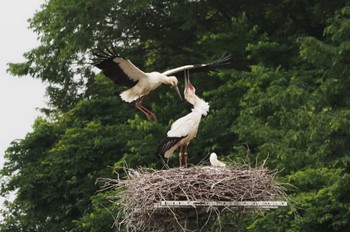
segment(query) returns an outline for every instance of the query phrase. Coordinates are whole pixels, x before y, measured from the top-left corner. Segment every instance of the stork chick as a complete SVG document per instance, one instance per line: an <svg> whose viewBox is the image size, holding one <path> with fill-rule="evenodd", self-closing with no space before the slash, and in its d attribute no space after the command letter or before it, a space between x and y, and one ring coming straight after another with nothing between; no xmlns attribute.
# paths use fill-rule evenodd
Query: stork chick
<svg viewBox="0 0 350 232"><path fill-rule="evenodd" d="M219 167L226 167L226 164L218 160L217 154L215 153L211 153L210 157L209 159L212 166Z"/></svg>

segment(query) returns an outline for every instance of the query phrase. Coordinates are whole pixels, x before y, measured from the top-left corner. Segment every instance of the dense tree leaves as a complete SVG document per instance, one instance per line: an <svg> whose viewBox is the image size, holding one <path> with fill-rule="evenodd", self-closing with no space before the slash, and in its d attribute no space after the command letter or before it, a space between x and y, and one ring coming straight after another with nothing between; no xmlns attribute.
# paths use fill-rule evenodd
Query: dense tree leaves
<svg viewBox="0 0 350 232"><path fill-rule="evenodd" d="M7 184L3 183L6 187L2 189L2 193L16 190L16 198L13 207L19 204L23 206L20 212L21 224L19 226L35 231L38 225L42 231L70 230L73 219L81 217L90 203L90 199L97 190L94 183L98 177L111 177L113 172L113 163L117 160L122 158L125 150L125 145L129 139L126 122L127 118L121 111L124 105L121 101L113 96L113 92L103 93L95 86L96 90L94 93L96 97L78 103L75 108L64 114L51 119L38 119L33 127L34 131L27 135L25 139L15 142L7 151L6 156L9 160L2 171L2 175L12 177ZM103 86L107 79L96 80Z"/></svg>
<svg viewBox="0 0 350 232"><path fill-rule="evenodd" d="M347 231L349 228L349 201L343 198L338 193L348 191L344 185L349 181L349 175L344 173L339 169L334 169L322 168L316 169L310 168L304 171L297 171L287 176L285 180L294 186L294 190L290 195L294 201L290 201L291 206L287 208L277 210L274 212L267 214L255 216L256 220L252 223L246 227L253 231L341 231Z"/></svg>
<svg viewBox="0 0 350 232"><path fill-rule="evenodd" d="M223 159L254 164L264 162L269 168L279 170L279 179L286 184L291 205L274 211L244 217L237 221L243 229L255 231L348 231L350 226L349 216L350 128L350 70L349 66L350 8L348 1L275 1L237 1L219 0L195 1L109 0L104 2L93 0L60 1L52 0L46 2L30 21L31 28L38 33L41 45L25 54L26 62L18 64L10 64L9 71L18 76L29 74L49 83L50 109L43 110L47 115L37 119L33 126L33 131L24 138L13 142L6 152L7 161L2 171L1 194L16 191L16 199L3 210L4 220L0 225L0 231L112 231L113 218L119 207L108 200L114 191L97 192L96 179L100 177L113 177L115 172L123 175L123 165L131 167L143 166L161 168L161 163L154 153L166 130L174 120L190 112L191 106L186 102L180 102L168 87L162 86L146 98L145 102L158 116L159 122L147 121L132 105L121 101L117 94L123 87L116 87L102 75L93 73L90 50L113 45L124 55L145 71L162 70L190 63L210 62L224 53L232 54L232 62L224 69L205 74L193 74L191 80L196 87L198 95L210 103L210 112L201 122L197 138L189 146L189 163L207 162L208 153L215 151ZM177 166L177 159L175 155L170 161L170 166ZM222 218L223 230L231 230L225 224L226 218Z"/></svg>

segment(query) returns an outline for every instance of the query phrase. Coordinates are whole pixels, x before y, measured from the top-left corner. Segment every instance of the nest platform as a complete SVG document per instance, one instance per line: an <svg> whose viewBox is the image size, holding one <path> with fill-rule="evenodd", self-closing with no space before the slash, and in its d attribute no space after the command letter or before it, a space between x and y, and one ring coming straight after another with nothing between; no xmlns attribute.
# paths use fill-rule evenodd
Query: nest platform
<svg viewBox="0 0 350 232"><path fill-rule="evenodd" d="M125 226L131 231L198 231L211 226L222 214L233 213L246 213L277 208L286 205L284 188L276 182L274 173L263 167L252 168L244 166L226 167L195 166L188 168L174 168L163 170L157 170L141 168L137 169L125 169L126 179L104 179L104 189L113 188L117 190L113 200L121 210L120 215L115 222L115 227Z"/></svg>

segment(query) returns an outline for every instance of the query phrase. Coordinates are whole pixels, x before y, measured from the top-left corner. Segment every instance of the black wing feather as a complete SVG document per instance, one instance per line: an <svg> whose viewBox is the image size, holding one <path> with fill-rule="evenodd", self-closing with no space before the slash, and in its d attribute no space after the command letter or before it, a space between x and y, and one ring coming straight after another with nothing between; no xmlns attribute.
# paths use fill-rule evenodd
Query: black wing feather
<svg viewBox="0 0 350 232"><path fill-rule="evenodd" d="M189 69L188 69L190 73L205 72L209 72L210 70L214 70L225 65L226 65L230 64L231 56L232 55L223 55L218 59L210 63L206 64L195 64ZM182 70L183 71L179 71L171 75L174 75L178 77L183 77L184 75L184 71Z"/></svg>
<svg viewBox="0 0 350 232"><path fill-rule="evenodd" d="M212 70L222 66L225 65L229 64L230 58L231 60L231 55L223 55L218 59L210 63L204 65L198 64L199 65L194 65L194 68L191 70L189 71L196 72L200 72Z"/></svg>
<svg viewBox="0 0 350 232"><path fill-rule="evenodd" d="M112 48L106 48L102 50L100 50L97 52L92 52L95 57L94 62L94 66L102 70L103 74L110 79L117 85L120 85L125 86L130 88L137 84L137 80L136 82L129 78L123 71L119 66L118 64L113 61L113 59L117 57L122 57Z"/></svg>
<svg viewBox="0 0 350 232"><path fill-rule="evenodd" d="M163 157L166 151L167 151L175 145L182 139L186 136L182 136L184 137L165 137L161 142L156 153L157 155L158 156Z"/></svg>

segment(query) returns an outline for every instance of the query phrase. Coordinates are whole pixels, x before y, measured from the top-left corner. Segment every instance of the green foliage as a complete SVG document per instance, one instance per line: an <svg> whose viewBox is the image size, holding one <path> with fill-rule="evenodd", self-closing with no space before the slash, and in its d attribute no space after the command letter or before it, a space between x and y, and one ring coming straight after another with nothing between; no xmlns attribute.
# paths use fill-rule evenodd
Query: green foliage
<svg viewBox="0 0 350 232"><path fill-rule="evenodd" d="M113 219L118 213L116 206L111 199L113 199L114 191L108 191L110 192L99 193L91 197L91 205L92 205L90 209L84 212L84 216L80 219L73 222L74 226L71 232L86 232L84 231L98 232L113 231L112 227L114 222Z"/></svg>
<svg viewBox="0 0 350 232"><path fill-rule="evenodd" d="M265 215L256 215L256 220L251 224L247 227L253 231L341 231L347 231L349 228L349 202L338 194L345 191L344 186L349 180L349 174L345 174L341 169L330 169L326 168L314 169L310 168L303 171L297 171L286 177L286 181L295 186L290 195L293 199L288 207L273 212Z"/></svg>
<svg viewBox="0 0 350 232"><path fill-rule="evenodd" d="M226 69L213 71L208 74L194 74L191 80L196 87L198 95L210 103L209 115L202 119L197 137L189 146L189 160L193 165L201 161L214 150L221 159L255 163L263 162L272 169L278 169L280 181L286 183L290 206L239 218L234 227L255 231L348 231L350 226L349 216L350 114L350 78L349 54L350 48L350 9L348 1L231 1L227 0L205 1L162 1L140 0L131 1L63 0L51 0L46 2L30 21L30 27L39 35L40 46L24 54L26 62L9 65L8 71L17 76L29 74L48 83L49 109L43 109L46 115L35 120L32 132L22 139L14 141L5 153L6 162L0 173L2 196L15 190L17 198L2 211L4 219L0 224L0 231L112 231L113 217L118 211L118 207L108 200L114 191L97 192L96 179L101 177L114 178L117 171L121 175L123 165L162 168L161 163L155 152L167 128L178 118L190 112L191 106L186 102L180 102L174 92L164 85L146 98L145 104L157 114L159 122L147 121L133 105L122 102L117 94L122 88L116 87L100 73L96 75L90 64L91 50L115 44L121 53L145 71L161 70L186 64L212 61L224 53L232 54L232 63ZM229 218L225 217L221 228L228 231L233 228ZM169 162L170 166L177 166L177 159L175 155Z"/></svg>
<svg viewBox="0 0 350 232"><path fill-rule="evenodd" d="M1 189L3 195L16 189L16 199L14 203L21 202L24 211L23 215L18 215L21 220L21 226L35 230L37 225L42 225L45 231L54 231L60 228L71 229L72 219L81 217L87 209L90 203L90 198L97 190L94 184L97 177L112 177L113 163L117 160L122 158L127 141L126 124L127 117L119 109L125 105L112 95L101 92L96 86L95 98L79 102L75 108L52 121L39 118L34 125L34 131L27 135L25 139L15 142L7 151L6 156L8 160L2 171L2 176L12 176L2 184L7 187ZM97 95L100 91L103 95Z"/></svg>

